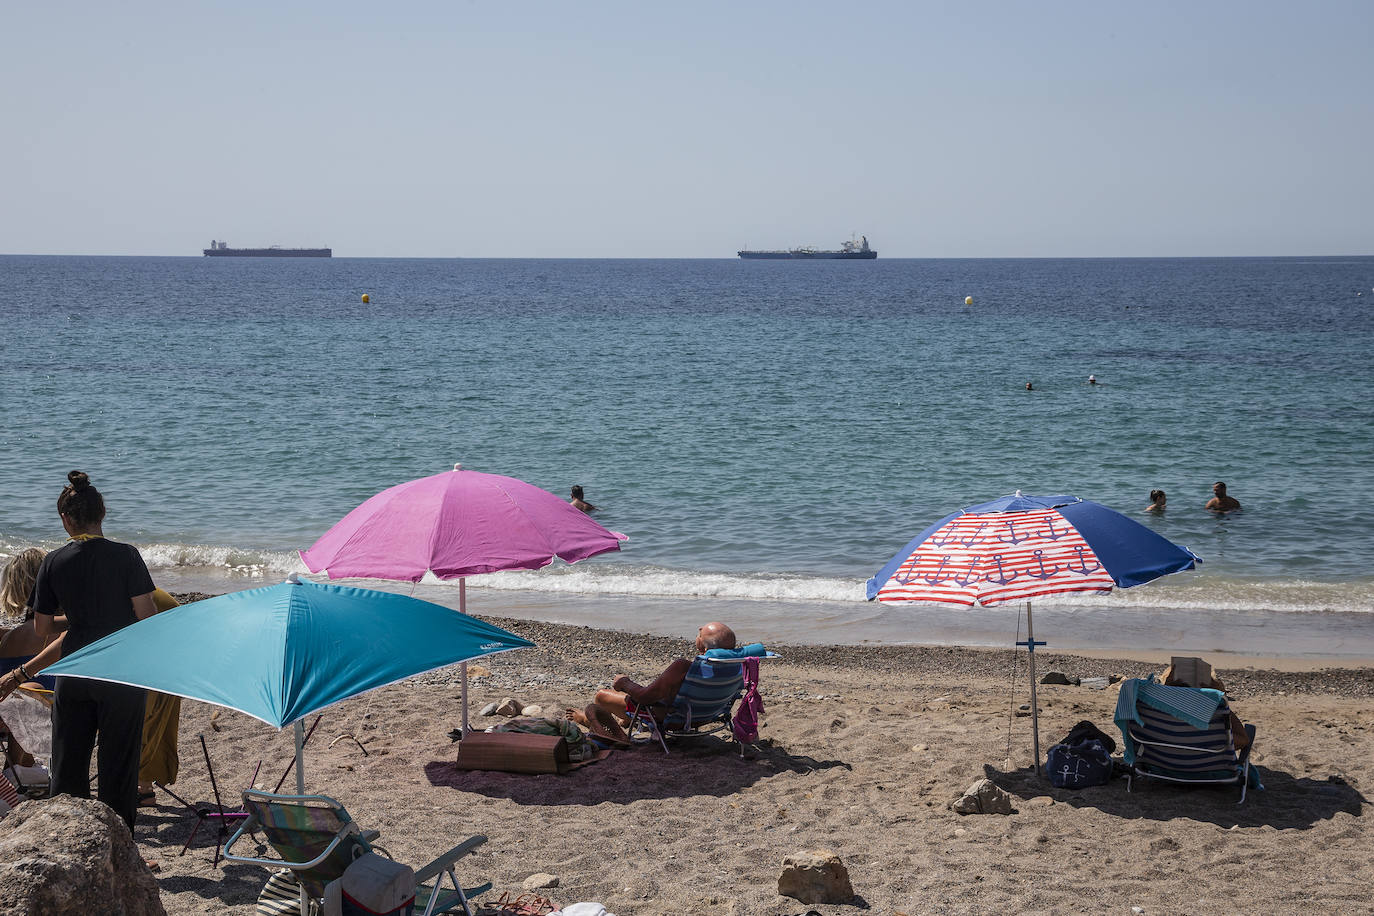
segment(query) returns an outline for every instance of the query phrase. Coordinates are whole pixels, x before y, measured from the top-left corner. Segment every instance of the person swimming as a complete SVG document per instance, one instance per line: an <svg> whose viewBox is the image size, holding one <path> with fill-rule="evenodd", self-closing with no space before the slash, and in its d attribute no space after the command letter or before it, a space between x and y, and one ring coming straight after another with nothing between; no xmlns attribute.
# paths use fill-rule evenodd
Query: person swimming
<svg viewBox="0 0 1374 916"><path fill-rule="evenodd" d="M1205 509L1216 512L1228 512L1241 509L1241 505L1238 500L1227 494L1227 486L1223 481L1218 481L1212 486L1213 498L1205 504Z"/></svg>
<svg viewBox="0 0 1374 916"><path fill-rule="evenodd" d="M1151 501L1150 505L1146 507L1145 511L1158 514L1163 513L1166 507L1166 495L1165 491L1158 489L1154 489L1149 492L1149 497Z"/></svg>
<svg viewBox="0 0 1374 916"><path fill-rule="evenodd" d="M583 489L581 485L574 485L571 489L571 495L570 504L581 511L589 513L589 512L596 511L597 507L585 501Z"/></svg>

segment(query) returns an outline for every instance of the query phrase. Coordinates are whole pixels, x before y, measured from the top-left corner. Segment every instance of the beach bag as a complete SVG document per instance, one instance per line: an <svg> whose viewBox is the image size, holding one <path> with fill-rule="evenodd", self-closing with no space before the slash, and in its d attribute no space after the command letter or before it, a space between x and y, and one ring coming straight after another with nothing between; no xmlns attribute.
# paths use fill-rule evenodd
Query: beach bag
<svg viewBox="0 0 1374 916"><path fill-rule="evenodd" d="M373 853L366 853L352 862L341 877L325 886L323 902L323 916L413 916L416 885L414 870L410 867Z"/></svg>
<svg viewBox="0 0 1374 916"><path fill-rule="evenodd" d="M1072 743L1059 743L1050 748L1047 755L1047 772L1053 787L1074 789L1107 784L1112 772L1112 761L1108 751L1101 740L1094 738L1085 738Z"/></svg>
<svg viewBox="0 0 1374 916"><path fill-rule="evenodd" d="M512 732L472 732L461 740L456 766L463 770L493 770L526 774L554 774L567 772L570 767L569 751L566 739L559 736Z"/></svg>

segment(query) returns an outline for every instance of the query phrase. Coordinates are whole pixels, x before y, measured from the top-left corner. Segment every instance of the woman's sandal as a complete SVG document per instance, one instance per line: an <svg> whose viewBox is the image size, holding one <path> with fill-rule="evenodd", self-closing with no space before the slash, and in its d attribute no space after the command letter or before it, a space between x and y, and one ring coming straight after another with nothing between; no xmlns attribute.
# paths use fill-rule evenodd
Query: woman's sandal
<svg viewBox="0 0 1374 916"><path fill-rule="evenodd" d="M513 916L546 916L557 909L557 905L550 899L537 894L530 893L522 894L512 900L508 892L503 892L494 905L499 912L513 914Z"/></svg>
<svg viewBox="0 0 1374 916"><path fill-rule="evenodd" d="M156 807L157 803L155 791L139 792L138 807Z"/></svg>

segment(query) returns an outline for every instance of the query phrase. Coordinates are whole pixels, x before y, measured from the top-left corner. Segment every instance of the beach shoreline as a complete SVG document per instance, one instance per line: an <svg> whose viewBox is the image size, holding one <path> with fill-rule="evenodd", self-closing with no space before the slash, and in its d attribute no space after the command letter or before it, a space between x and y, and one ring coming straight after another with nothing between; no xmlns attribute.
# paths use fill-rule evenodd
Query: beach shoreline
<svg viewBox="0 0 1374 916"><path fill-rule="evenodd" d="M474 832L490 838L459 870L465 882L493 881L489 901L540 871L559 876L559 886L539 891L562 904L596 899L618 916L675 916L700 912L771 916L816 910L825 916L877 913L1110 912L1138 904L1148 912L1227 913L1243 898L1248 912L1339 911L1365 906L1371 873L1363 791L1374 784L1374 667L1303 670L1219 666L1238 714L1259 728L1254 760L1266 788L1238 806L1235 787L1189 789L1149 783L1127 792L1124 780L1077 792L1055 789L1032 771L1028 684L1025 651L949 647L780 645L761 673L766 709L760 744L742 755L716 737L676 745L667 757L656 747L637 747L561 777L456 770L449 732L459 724L459 668L450 666L327 708L306 754L307 789L337 797L365 828L378 828L393 855L416 866ZM555 715L582 703L619 673L647 676L690 649L684 639L480 615L533 640L537 647L476 660L469 665L472 723L483 728L482 705L510 696ZM159 862L164 904L170 914L248 913L267 872L244 864L211 868L213 838L202 836L180 857L195 820L164 795L141 815L136 834L145 856ZM263 759L257 787L271 789L291 758L291 730L276 731L237 713L189 701L182 708L178 794L197 802L212 797L197 737L205 734L222 791L231 798ZM835 852L848 868L858 901L808 905L776 893L783 857L818 848ZM1115 687L1039 686L1041 752L1085 718L1112 734ZM1040 668L1080 678L1159 672L1152 661L1039 652ZM960 816L946 806L972 783L986 776L1011 794L1014 815Z"/></svg>

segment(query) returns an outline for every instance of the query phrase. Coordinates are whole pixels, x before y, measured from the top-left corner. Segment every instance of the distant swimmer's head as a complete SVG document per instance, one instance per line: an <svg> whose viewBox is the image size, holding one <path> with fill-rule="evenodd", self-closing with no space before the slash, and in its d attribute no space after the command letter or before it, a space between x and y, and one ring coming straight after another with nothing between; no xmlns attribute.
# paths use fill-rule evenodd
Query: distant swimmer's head
<svg viewBox="0 0 1374 916"><path fill-rule="evenodd" d="M1097 384L1097 379L1096 381L1095 375L1090 374L1087 380L1088 384L1093 385Z"/></svg>
<svg viewBox="0 0 1374 916"><path fill-rule="evenodd" d="M571 487L571 498L578 500L584 500L584 493L582 485L575 485Z"/></svg>
<svg viewBox="0 0 1374 916"><path fill-rule="evenodd" d="M1225 497L1227 490L1227 486L1224 482L1218 481L1212 485L1212 490L1215 495L1219 497Z"/></svg>
<svg viewBox="0 0 1374 916"><path fill-rule="evenodd" d="M1165 491L1158 489L1150 490L1149 496L1152 503L1161 503L1165 501L1166 497Z"/></svg>
<svg viewBox="0 0 1374 916"><path fill-rule="evenodd" d="M1025 386L1025 390L1034 390L1033 387L1032 383L1028 381Z"/></svg>

